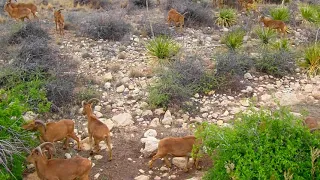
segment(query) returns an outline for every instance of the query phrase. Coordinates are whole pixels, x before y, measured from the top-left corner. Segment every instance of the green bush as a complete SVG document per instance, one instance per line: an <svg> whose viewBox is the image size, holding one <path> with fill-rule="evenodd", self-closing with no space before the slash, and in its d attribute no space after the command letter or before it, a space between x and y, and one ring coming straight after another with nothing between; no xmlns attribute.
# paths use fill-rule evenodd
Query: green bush
<svg viewBox="0 0 320 180"><path fill-rule="evenodd" d="M277 50L281 50L288 51L289 49L289 40L287 39L282 39L278 40L276 42L272 43L271 44L272 49Z"/></svg>
<svg viewBox="0 0 320 180"><path fill-rule="evenodd" d="M186 58L185 60L177 60L172 63L169 67L163 68L159 70L158 77L157 81L149 88L149 104L153 107L167 107L173 105L182 107L186 105L188 100L197 92L201 93L209 91L213 88L215 82L213 76L206 72L202 64L202 60L196 57L191 56Z"/></svg>
<svg viewBox="0 0 320 180"><path fill-rule="evenodd" d="M146 47L149 54L158 58L161 60L162 59L167 59L177 54L180 49L181 46L170 38L166 36L159 36L154 39L150 40Z"/></svg>
<svg viewBox="0 0 320 180"><path fill-rule="evenodd" d="M245 31L242 29L236 29L234 30L229 32L223 37L222 42L222 43L226 44L226 45L229 49L233 51L239 48L240 48L243 43L243 39L245 34Z"/></svg>
<svg viewBox="0 0 320 180"><path fill-rule="evenodd" d="M303 18L312 23L316 23L316 24L320 23L320 6L318 5L303 5L300 7L300 11Z"/></svg>
<svg viewBox="0 0 320 180"><path fill-rule="evenodd" d="M272 111L262 109L257 111L253 110L249 113L240 114L238 119L236 119L232 127L219 127L215 125L210 125L206 123L199 127L196 136L202 139L207 153L212 157L214 164L208 171L203 178L204 180L219 179L237 179L241 180L256 179L285 179L284 176L293 175L293 179L319 179L319 166L320 162L316 161L312 163L311 157L316 158L314 148L320 148L320 141L319 143L320 133L311 134L307 128L302 126L302 120L291 114L289 110L282 107L280 109ZM313 173L311 169L315 170Z"/></svg>
<svg viewBox="0 0 320 180"><path fill-rule="evenodd" d="M305 50L304 56L304 60L301 65L307 69L307 73L310 75L315 75L320 74L320 43L315 43L317 44L312 45Z"/></svg>
<svg viewBox="0 0 320 180"><path fill-rule="evenodd" d="M217 16L217 18L215 22L218 26L229 27L236 23L236 19L237 19L236 15L236 11L234 9L230 9L231 8L227 9L221 9Z"/></svg>
<svg viewBox="0 0 320 180"><path fill-rule="evenodd" d="M265 49L261 49L260 57L256 60L255 66L257 70L258 71L272 75L277 77L281 77L285 76L289 74L293 74L296 67L296 62L295 58L296 58L295 54L293 52L285 50L273 50L267 49L263 48Z"/></svg>
<svg viewBox="0 0 320 180"><path fill-rule="evenodd" d="M277 7L279 8L274 8L270 10L270 14L272 18L272 19L276 20L280 20L286 22L288 22L290 19L290 12L288 8L286 7Z"/></svg>
<svg viewBox="0 0 320 180"><path fill-rule="evenodd" d="M276 36L277 35L275 30L270 28L266 28L262 27L261 29L260 27L256 29L255 32L258 37L262 42L264 44L269 44L271 40L273 40Z"/></svg>

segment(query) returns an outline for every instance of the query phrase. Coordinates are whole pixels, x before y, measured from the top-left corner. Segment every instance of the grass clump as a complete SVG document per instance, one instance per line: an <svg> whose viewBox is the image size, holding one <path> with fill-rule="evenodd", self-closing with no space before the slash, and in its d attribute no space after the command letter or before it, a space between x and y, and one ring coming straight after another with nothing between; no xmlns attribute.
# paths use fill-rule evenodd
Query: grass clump
<svg viewBox="0 0 320 180"><path fill-rule="evenodd" d="M288 8L286 7L277 7L279 8L274 8L270 10L270 14L272 18L272 19L276 20L280 20L284 22L288 22L290 18L290 12Z"/></svg>
<svg viewBox="0 0 320 180"><path fill-rule="evenodd" d="M131 30L131 25L125 22L121 17L119 19L119 14L110 15L103 13L94 13L92 14L87 16L87 18L82 24L80 28L81 33L84 35L96 40L100 39L116 41L119 41L123 39L125 35L127 35Z"/></svg>
<svg viewBox="0 0 320 180"><path fill-rule="evenodd" d="M316 43L316 44L310 46L305 50L304 55L304 60L301 65L306 68L307 73L311 76L317 75L320 74L320 43Z"/></svg>
<svg viewBox="0 0 320 180"><path fill-rule="evenodd" d="M245 35L245 31L242 29L235 29L235 30L228 32L224 37L223 36L222 43L226 44L226 46L230 49L228 50L234 51L242 46L243 42L243 39Z"/></svg>
<svg viewBox="0 0 320 180"><path fill-rule="evenodd" d="M149 54L156 57L160 59L166 59L170 58L175 55L179 52L181 46L170 38L166 36L159 36L154 39L150 40L146 47Z"/></svg>
<svg viewBox="0 0 320 180"><path fill-rule="evenodd" d="M320 6L318 5L301 5L300 10L302 17L306 20L312 23L319 24L320 22Z"/></svg>
<svg viewBox="0 0 320 180"><path fill-rule="evenodd" d="M281 77L285 76L289 74L293 74L296 67L295 58L296 58L294 53L290 51L282 49L278 50L274 50L266 48L263 48L259 58L256 61L255 66L258 71L272 75L276 77Z"/></svg>
<svg viewBox="0 0 320 180"><path fill-rule="evenodd" d="M214 166L210 168L203 178L204 180L217 179L284 179L284 176L288 177L292 175L294 179L319 179L319 166L320 162L314 160L318 157L314 151L320 147L319 138L319 133L311 134L308 128L303 127L301 119L291 114L288 109L282 107L273 111L263 109L255 111L251 109L250 113L243 113L236 119L232 127L219 127L216 125L210 125L205 123L197 129L196 136L202 140L206 150L213 160ZM313 168L314 172L311 171Z"/></svg>
<svg viewBox="0 0 320 180"><path fill-rule="evenodd" d="M236 15L236 11L233 9L228 8L226 9L221 9L218 14L217 17L216 21L215 22L218 26L229 27L236 23L236 19L237 19Z"/></svg>
<svg viewBox="0 0 320 180"><path fill-rule="evenodd" d="M271 48L275 50L280 50L289 51L289 40L287 39L280 39L273 43L271 43Z"/></svg>
<svg viewBox="0 0 320 180"><path fill-rule="evenodd" d="M268 44L273 40L274 40L274 37L275 39L277 35L275 30L270 28L269 28L260 27L255 30L255 34L256 34L263 44L267 45Z"/></svg>

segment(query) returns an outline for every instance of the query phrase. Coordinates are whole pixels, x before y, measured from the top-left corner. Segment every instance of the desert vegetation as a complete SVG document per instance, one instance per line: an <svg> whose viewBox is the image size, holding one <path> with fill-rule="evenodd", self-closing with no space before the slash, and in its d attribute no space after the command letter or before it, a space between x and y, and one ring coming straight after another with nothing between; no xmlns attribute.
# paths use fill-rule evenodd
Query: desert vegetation
<svg viewBox="0 0 320 180"><path fill-rule="evenodd" d="M213 0L71 0L23 1L13 2L7 0L3 3L4 9L0 16L0 179L131 179L240 179L319 179L319 142L320 74L320 47L319 43L320 15L320 5L318 1L287 0ZM159 163L162 157L166 163Z"/></svg>

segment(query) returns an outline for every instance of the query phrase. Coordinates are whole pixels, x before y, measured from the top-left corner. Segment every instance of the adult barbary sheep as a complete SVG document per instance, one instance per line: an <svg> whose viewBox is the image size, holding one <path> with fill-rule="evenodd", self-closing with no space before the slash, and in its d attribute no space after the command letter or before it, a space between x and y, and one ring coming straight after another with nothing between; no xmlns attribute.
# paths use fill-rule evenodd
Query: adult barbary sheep
<svg viewBox="0 0 320 180"><path fill-rule="evenodd" d="M25 18L30 19L29 16L31 14L31 10L27 8L23 7L19 8L16 7L14 8L11 2L11 0L9 0L9 2L8 0L4 6L4 10L8 13L10 17L16 19L16 20L20 19L20 20L24 21Z"/></svg>
<svg viewBox="0 0 320 180"><path fill-rule="evenodd" d="M170 27L172 21L173 22L175 23L175 26L180 25L180 31L182 31L182 27L184 26L184 16L186 13L182 15L183 14L181 14L176 10L172 8L171 8L169 12L168 13L167 21Z"/></svg>
<svg viewBox="0 0 320 180"><path fill-rule="evenodd" d="M43 180L72 180L76 179L83 180L89 180L89 175L92 167L92 163L89 159L78 156L68 159L52 159L48 160L42 152L42 146L46 145L50 145L54 148L53 144L49 142L45 142L32 150L31 154L27 157L27 161L34 164L37 172L38 177Z"/></svg>
<svg viewBox="0 0 320 180"><path fill-rule="evenodd" d="M35 4L31 3L11 3L11 0L8 0L8 2L10 2L13 8L26 8L30 9L32 14L33 14L34 18L37 18L36 13L37 15L37 6Z"/></svg>
<svg viewBox="0 0 320 180"><path fill-rule="evenodd" d="M171 164L168 159L166 155L172 155L176 157L186 157L187 163L186 162L186 166L183 170L188 171L188 165L189 157L191 154L194 145L200 145L199 141L197 140L196 140L195 136L186 136L184 137L168 137L160 140L158 146L158 150L156 154L152 158L149 162L149 168L152 168L153 162L159 158L164 158L166 165L170 168L171 168ZM199 169L198 162L198 158L196 158L194 162L195 165L197 169ZM198 153L197 151L196 154Z"/></svg>
<svg viewBox="0 0 320 180"><path fill-rule="evenodd" d="M91 98L88 102L82 101L82 105L83 109L82 113L83 115L87 115L88 123L88 130L90 147L91 151L92 149L92 137L94 140L94 145L97 153L98 151L99 153L100 149L99 143L104 140L109 150L109 161L113 160L112 159L112 153L111 144L110 131L108 127L103 123L93 114L93 110L92 107L93 101L95 101L99 102L100 100L93 98L92 100ZM92 153L94 152L93 150Z"/></svg>
<svg viewBox="0 0 320 180"><path fill-rule="evenodd" d="M263 22L264 26L272 29L276 29L277 30L285 35L287 32L287 27L285 23L283 21L279 20L273 20L270 18L262 16L260 19L260 22Z"/></svg>
<svg viewBox="0 0 320 180"><path fill-rule="evenodd" d="M40 141L43 142L54 142L59 141L65 138L64 147L65 148L69 147L68 146L68 139L69 137L77 141L78 146L78 150L80 150L80 144L79 139L76 135L74 131L74 121L73 121L69 119L63 119L56 122L50 122L46 124L42 121L40 120L35 120L31 121L25 125L22 126L23 129L28 130L38 130L40 133Z"/></svg>

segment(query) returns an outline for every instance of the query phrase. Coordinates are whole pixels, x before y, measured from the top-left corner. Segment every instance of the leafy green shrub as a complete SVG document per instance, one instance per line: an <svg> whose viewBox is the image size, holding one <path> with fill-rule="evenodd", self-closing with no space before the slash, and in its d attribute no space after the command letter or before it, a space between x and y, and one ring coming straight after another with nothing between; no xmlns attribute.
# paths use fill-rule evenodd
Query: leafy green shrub
<svg viewBox="0 0 320 180"><path fill-rule="evenodd" d="M215 125L210 125L206 123L201 126L196 133L196 136L202 138L205 149L212 158L214 162L214 166L209 169L203 179L207 180L216 179L238 179L242 180L253 179L286 179L283 177L292 174L294 179L319 179L319 161L312 162L311 157L315 157L315 153L311 154L311 149L320 147L319 137L320 133L311 134L307 128L302 126L302 120L291 114L289 110L282 107L271 112L264 109L256 111L251 109L251 113L243 113L236 119L232 127L219 127ZM310 172L313 167L315 172Z"/></svg>
<svg viewBox="0 0 320 180"><path fill-rule="evenodd" d="M146 47L148 51L148 53L159 58L160 59L166 59L171 57L177 54L180 49L180 45L172 40L171 38L164 36L159 36L154 39L150 40Z"/></svg>
<svg viewBox="0 0 320 180"><path fill-rule="evenodd" d="M301 65L306 68L309 75L315 75L320 74L320 43L315 43L317 44L312 45L305 50L304 56L304 60Z"/></svg>
<svg viewBox="0 0 320 180"><path fill-rule="evenodd" d="M289 40L287 39L280 39L273 43L271 43L271 47L275 50L281 50L288 51L289 49Z"/></svg>
<svg viewBox="0 0 320 180"><path fill-rule="evenodd" d="M286 22L288 22L290 18L290 12L288 8L286 7L277 7L279 8L274 8L270 10L270 14L272 18L272 19L276 20L280 20Z"/></svg>
<svg viewBox="0 0 320 180"><path fill-rule="evenodd" d="M261 29L260 27L256 29L255 32L258 37L262 42L264 44L269 44L271 40L273 40L276 36L277 35L275 30L270 28L266 28L262 27Z"/></svg>
<svg viewBox="0 0 320 180"><path fill-rule="evenodd" d="M229 9L221 9L218 14L217 17L216 21L214 22L219 26L228 27L236 23L236 11L233 9L227 8Z"/></svg>
<svg viewBox="0 0 320 180"><path fill-rule="evenodd" d="M226 45L229 49L233 51L239 48L240 48L243 43L243 39L245 34L245 31L242 29L236 29L234 30L229 32L223 37L222 42L222 43L226 44Z"/></svg>
<svg viewBox="0 0 320 180"><path fill-rule="evenodd" d="M93 13L89 15L88 15L86 20L81 24L80 31L82 34L96 40L101 39L107 40L120 41L127 34L131 31L131 25L127 23L122 19L120 14L114 13L115 14L110 13L110 15L103 13Z"/></svg>
<svg viewBox="0 0 320 180"><path fill-rule="evenodd" d="M296 68L295 58L295 54L293 52L281 49L279 50L273 50L263 48L259 58L257 59L255 64L257 71L263 72L277 77L281 77L294 73L294 69Z"/></svg>
<svg viewBox="0 0 320 180"><path fill-rule="evenodd" d="M158 74L158 80L149 89L149 104L154 107L166 107L174 105L179 106L183 106L187 105L187 101L197 92L208 91L211 85L212 80L211 76L207 73L202 65L202 60L196 57L186 57L186 60L177 60L173 62L171 66L160 70Z"/></svg>

